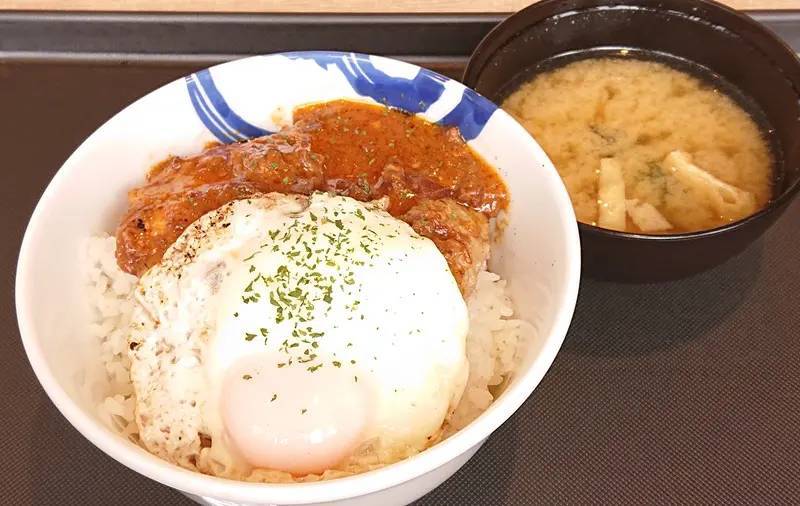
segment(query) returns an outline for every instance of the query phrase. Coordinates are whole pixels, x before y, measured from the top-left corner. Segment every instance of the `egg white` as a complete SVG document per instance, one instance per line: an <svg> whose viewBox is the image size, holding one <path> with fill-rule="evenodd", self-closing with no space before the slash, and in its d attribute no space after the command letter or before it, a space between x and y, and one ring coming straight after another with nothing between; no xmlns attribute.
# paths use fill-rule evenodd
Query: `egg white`
<svg viewBox="0 0 800 506"><path fill-rule="evenodd" d="M132 377L137 395L137 419L142 440L150 451L180 465L224 476L243 477L254 465L252 447L262 443L254 434L264 434L266 461L291 472L320 471L316 467L333 462L312 453L350 451L351 442L380 442L381 458L391 460L429 446L460 399L468 372L465 351L468 317L466 305L445 260L433 243L381 209L380 203L364 204L348 198L319 193L309 197L274 194L230 203L195 222L139 281L131 336ZM323 429L347 435L347 439L314 441ZM306 439L291 439L307 430ZM261 420L247 420L254 412ZM210 448L202 434L214 441Z"/></svg>

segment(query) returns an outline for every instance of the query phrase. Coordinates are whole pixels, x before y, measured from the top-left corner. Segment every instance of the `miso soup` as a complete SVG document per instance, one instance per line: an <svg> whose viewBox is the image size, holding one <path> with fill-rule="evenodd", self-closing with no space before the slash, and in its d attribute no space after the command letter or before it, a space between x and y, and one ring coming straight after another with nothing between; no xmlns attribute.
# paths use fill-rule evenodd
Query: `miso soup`
<svg viewBox="0 0 800 506"><path fill-rule="evenodd" d="M749 216L765 206L771 197L774 163L767 141L755 120L727 94L697 77L658 62L629 58L592 58L574 62L538 75L514 91L501 106L519 121L539 143L551 159L566 185L579 221L607 228L640 233L680 233L714 228Z"/></svg>

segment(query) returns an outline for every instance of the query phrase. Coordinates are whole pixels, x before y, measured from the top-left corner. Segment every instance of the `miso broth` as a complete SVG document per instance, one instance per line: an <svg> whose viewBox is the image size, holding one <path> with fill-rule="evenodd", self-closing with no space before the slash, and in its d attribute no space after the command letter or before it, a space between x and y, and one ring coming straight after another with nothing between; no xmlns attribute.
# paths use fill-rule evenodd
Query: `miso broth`
<svg viewBox="0 0 800 506"><path fill-rule="evenodd" d="M592 58L574 62L538 75L514 91L501 106L519 121L539 143L551 159L566 185L579 221L629 232L660 233L680 233L714 228L743 218L763 208L771 197L774 161L764 135L754 119L728 95L698 78L658 62L629 58Z"/></svg>

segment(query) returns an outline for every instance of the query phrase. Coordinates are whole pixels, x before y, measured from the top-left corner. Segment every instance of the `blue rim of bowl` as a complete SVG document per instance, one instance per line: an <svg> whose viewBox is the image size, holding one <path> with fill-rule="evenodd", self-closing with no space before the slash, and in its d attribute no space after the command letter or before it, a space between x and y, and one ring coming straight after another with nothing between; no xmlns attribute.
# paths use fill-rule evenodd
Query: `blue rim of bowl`
<svg viewBox="0 0 800 506"><path fill-rule="evenodd" d="M354 92L364 98L369 98L378 103L413 114L425 113L445 94L446 83L454 81L439 74L421 67L414 77L408 78L389 75L373 64L370 55L333 51L300 51L273 54L269 56L282 56L292 60L312 61L324 70L334 68L340 71ZM216 84L211 69L205 69L184 77L189 98L196 114L210 132L222 143L238 142L272 133L245 120L233 110ZM457 126L466 142L478 137L498 106L468 87L464 87L460 99L446 114L435 122L441 126Z"/></svg>

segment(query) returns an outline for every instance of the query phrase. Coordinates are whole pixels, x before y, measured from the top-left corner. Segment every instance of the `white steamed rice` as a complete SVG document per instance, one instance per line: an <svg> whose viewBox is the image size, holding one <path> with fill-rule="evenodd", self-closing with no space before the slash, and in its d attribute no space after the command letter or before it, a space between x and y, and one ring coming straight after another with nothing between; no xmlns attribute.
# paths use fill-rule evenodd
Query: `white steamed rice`
<svg viewBox="0 0 800 506"><path fill-rule="evenodd" d="M91 304L91 322L89 332L98 342L104 370L100 383L102 400L97 407L99 418L112 429L136 444L141 444L134 416L135 402L133 387L130 378L130 361L127 348L127 334L132 308L131 297L137 278L120 270L115 261L115 237L100 236L90 238L87 251L89 300ZM460 404L444 429L443 438L447 437L471 422L491 404L498 389L511 374L516 364L516 353L525 323L521 320L511 319L513 312L511 300L506 291L506 282L494 273L484 271L479 274L476 289L468 301L470 325L466 348L470 369L468 382ZM293 477L284 472L257 470L244 479L267 482L305 481L334 478L381 467L392 462L381 462L368 446L362 449L363 455L357 456L342 468L300 478Z"/></svg>

